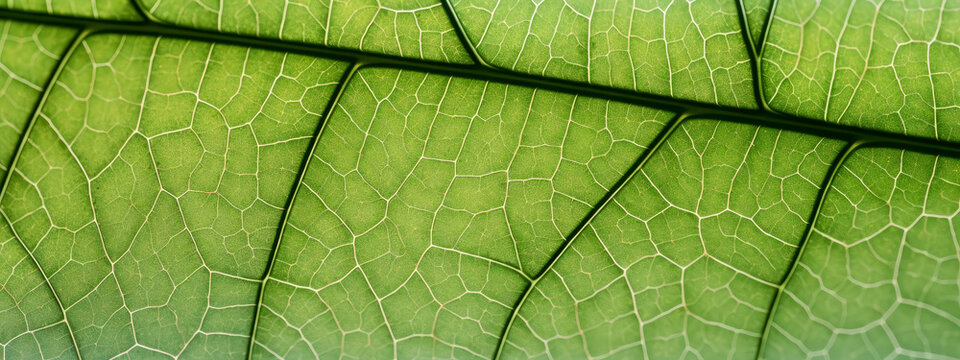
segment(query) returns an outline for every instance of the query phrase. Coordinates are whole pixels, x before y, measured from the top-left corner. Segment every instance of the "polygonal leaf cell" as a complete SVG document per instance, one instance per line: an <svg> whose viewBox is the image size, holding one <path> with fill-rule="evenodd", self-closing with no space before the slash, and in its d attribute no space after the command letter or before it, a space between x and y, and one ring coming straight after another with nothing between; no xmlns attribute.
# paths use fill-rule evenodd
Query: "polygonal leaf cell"
<svg viewBox="0 0 960 360"><path fill-rule="evenodd" d="M764 44L761 38L764 33L768 21L770 8L774 0L739 0L746 15L746 21L749 32L750 39L753 41L753 45L759 49Z"/></svg>

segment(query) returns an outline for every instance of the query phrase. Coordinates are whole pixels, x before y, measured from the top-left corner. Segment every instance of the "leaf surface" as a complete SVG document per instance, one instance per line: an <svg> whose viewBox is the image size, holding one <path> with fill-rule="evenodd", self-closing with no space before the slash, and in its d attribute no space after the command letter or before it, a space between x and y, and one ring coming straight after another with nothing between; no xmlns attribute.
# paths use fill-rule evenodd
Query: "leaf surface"
<svg viewBox="0 0 960 360"><path fill-rule="evenodd" d="M125 354L138 358L151 352L172 356L208 356L244 352L254 312L259 279L264 272L286 198L323 108L347 64L337 62L239 47L140 36L98 35L84 39L77 54L69 59L22 150L15 174L10 175L2 205L3 213L44 272L61 301L82 357L102 358Z"/></svg>
<svg viewBox="0 0 960 360"><path fill-rule="evenodd" d="M288 334L254 339L270 354L282 357L340 356L373 357L492 357L510 312L532 275L539 272L576 224L625 172L672 115L667 112L596 99L501 84L378 68L362 69L346 89L314 152L277 253L277 265L268 279L259 334Z"/></svg>
<svg viewBox="0 0 960 360"><path fill-rule="evenodd" d="M523 303L506 339L506 358L608 357L629 358L679 358L690 355L705 358L748 358L754 355L775 288L787 271L814 204L819 184L808 179L822 179L842 146L839 142L755 126L694 119L682 125L572 243Z"/></svg>
<svg viewBox="0 0 960 360"><path fill-rule="evenodd" d="M848 0L826 2L817 7L807 1L782 1L775 11L762 60L764 94L773 109L789 113L859 127L953 141L960 139L959 104L957 80L960 75L960 5L953 2L885 2L874 4L863 1Z"/></svg>
<svg viewBox="0 0 960 360"><path fill-rule="evenodd" d="M132 1L124 0L93 0L85 1L63 0L6 0L0 7L19 10L57 15L84 17L107 20L135 21L142 19Z"/></svg>
<svg viewBox="0 0 960 360"><path fill-rule="evenodd" d="M959 230L956 219L960 210L960 176L956 159L886 148L870 148L857 151L845 162L825 200L822 216L777 309L764 354L765 358L794 358L803 353L820 352L834 358L881 358L899 354L912 358L956 357L956 334L960 333L960 275L960 247L956 241Z"/></svg>
<svg viewBox="0 0 960 360"><path fill-rule="evenodd" d="M4 356L11 358L30 358L71 356L75 352L63 314L41 271L7 223L3 222L0 227L0 285L4 290L0 295L0 342ZM0 21L0 79L0 109L0 162L0 175L6 176L10 162L17 152L17 145L24 129L32 117L34 104L38 101L48 80L58 63L61 53L69 46L75 30L56 27L7 21ZM29 58L30 62L23 62L22 58Z"/></svg>
<svg viewBox="0 0 960 360"><path fill-rule="evenodd" d="M459 63L469 63L470 59L459 40L440 2L433 0L405 1L339 0L309 0L294 2L269 1L255 2L236 0L226 0L211 4L190 0L142 0L147 12L161 21L194 28L293 41L436 61Z"/></svg>
<svg viewBox="0 0 960 360"><path fill-rule="evenodd" d="M723 105L750 108L755 107L748 50L744 42L736 3L732 1L710 0L693 2L681 1L632 3L623 1L569 2L503 2L492 0L459 0L452 2L470 40L482 59L494 66L515 71Z"/></svg>
<svg viewBox="0 0 960 360"><path fill-rule="evenodd" d="M957 137L955 10L950 2L772 1L551 2L310 0L279 2L161 0L64 2L10 0L0 4L0 349L2 358L467 358L471 359L562 358L960 358L960 262L956 218L960 204L960 141Z"/></svg>

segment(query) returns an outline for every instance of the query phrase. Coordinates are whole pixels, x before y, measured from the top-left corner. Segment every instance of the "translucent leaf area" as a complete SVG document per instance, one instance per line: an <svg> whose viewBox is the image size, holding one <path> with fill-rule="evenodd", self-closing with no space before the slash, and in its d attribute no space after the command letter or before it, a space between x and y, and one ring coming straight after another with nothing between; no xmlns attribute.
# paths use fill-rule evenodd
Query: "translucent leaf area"
<svg viewBox="0 0 960 360"><path fill-rule="evenodd" d="M466 63L470 60L440 2L435 0L321 0L273 1L222 0L218 2L187 0L137 0L142 2L146 12L160 21L195 28L314 44L435 61Z"/></svg>
<svg viewBox="0 0 960 360"><path fill-rule="evenodd" d="M19 10L57 15L87 17L95 19L112 20L137 20L141 18L131 0L85 0L81 1L69 0L4 0L0 3L0 7Z"/></svg>
<svg viewBox="0 0 960 360"><path fill-rule="evenodd" d="M807 353L819 352L833 358L884 358L894 356L909 358L948 358L957 356L956 337L960 330L960 252L957 240L960 229L957 222L960 206L960 166L957 159L920 154L888 148L858 150L843 166L825 200L822 216L777 309L765 355L770 358L795 358Z"/></svg>
<svg viewBox="0 0 960 360"><path fill-rule="evenodd" d="M812 2L788 0L780 3L774 13L762 60L764 93L773 108L789 113L855 126L954 141L960 140L960 85L960 2L888 1L877 3L853 0L823 2L814 7Z"/></svg>
<svg viewBox="0 0 960 360"><path fill-rule="evenodd" d="M736 2L724 0L649 2L602 1L502 2L495 0L453 0L455 6L471 43L482 57L493 66L526 73L590 83L730 106L755 107L748 50L743 40Z"/></svg>
<svg viewBox="0 0 960 360"><path fill-rule="evenodd" d="M822 179L841 146L839 142L759 127L696 119L681 126L574 241L521 306L506 343L506 358L610 357L629 358L750 358L755 354L769 305L803 234L819 185L814 179Z"/></svg>
<svg viewBox="0 0 960 360"><path fill-rule="evenodd" d="M99 35L85 39L65 66L27 138L15 170L8 178L1 209L9 224L57 294L81 355L98 359L125 353L136 358L150 352L171 356L207 356L244 353L255 310L259 279L265 270L284 204L322 111L347 64L340 62L231 46L139 36Z"/></svg>
<svg viewBox="0 0 960 360"><path fill-rule="evenodd" d="M960 86L960 4L948 1L670 1L307 0L287 1L204 0L0 0L0 359L305 359L960 359Z"/></svg>
<svg viewBox="0 0 960 360"><path fill-rule="evenodd" d="M74 352L68 328L51 290L45 282L44 277L7 223L0 224L0 286L4 290L0 295L0 341L4 358L53 358L71 356ZM76 30L7 21L0 21L0 71L0 122L0 161L5 162L0 168L0 174L6 175L10 162L17 150L18 140L33 113L33 108L58 62L61 54L70 43Z"/></svg>
<svg viewBox="0 0 960 360"><path fill-rule="evenodd" d="M568 234L630 166L670 117L669 113L597 99L485 82L386 69L362 69L346 89L310 161L277 254L277 265L268 278L259 333L272 334L256 340L271 355L283 357L345 356L368 357L492 357L512 308L534 274L540 272Z"/></svg>

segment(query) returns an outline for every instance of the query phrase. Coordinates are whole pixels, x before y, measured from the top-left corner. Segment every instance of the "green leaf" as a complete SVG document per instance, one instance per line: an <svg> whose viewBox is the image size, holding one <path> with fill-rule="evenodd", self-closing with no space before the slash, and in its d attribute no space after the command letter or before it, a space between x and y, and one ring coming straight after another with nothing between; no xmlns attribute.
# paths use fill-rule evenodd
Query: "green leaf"
<svg viewBox="0 0 960 360"><path fill-rule="evenodd" d="M0 7L19 10L57 15L88 17L96 19L135 21L141 18L131 0L94 0L84 1L62 0L6 0Z"/></svg>
<svg viewBox="0 0 960 360"><path fill-rule="evenodd" d="M960 146L953 81L960 69L953 4L769 1L556 2L303 0L295 2L176 0L61 2L16 0L0 4L0 349L2 358L468 358L472 359L559 358L959 358L960 333Z"/></svg>
<svg viewBox="0 0 960 360"><path fill-rule="evenodd" d="M956 336L960 331L960 252L957 241L960 205L960 164L956 159L886 148L856 150L844 164L825 200L822 215L776 310L764 355L769 358L795 358L804 353L819 352L834 358L876 358L896 354L912 358L947 358L957 356Z"/></svg>
<svg viewBox="0 0 960 360"><path fill-rule="evenodd" d="M670 118L670 113L593 98L480 81L379 68L361 69L345 90L318 143L299 190L267 284L258 334L284 334L255 339L259 349L280 357L342 356L355 357L488 357L493 354L513 306L533 275L539 273L569 233L625 172Z"/></svg>
<svg viewBox="0 0 960 360"><path fill-rule="evenodd" d="M753 42L753 46L758 48L763 45L763 41L762 37L767 24L771 5L774 0L741 0L740 2L746 15L746 22L750 38Z"/></svg>
<svg viewBox="0 0 960 360"><path fill-rule="evenodd" d="M737 7L734 1L717 0L631 3L625 1L569 2L552 1L503 3L495 0L455 0L454 7L472 44L483 59L493 66L520 72L589 83L723 105L750 108L755 107L748 50L743 41Z"/></svg>
<svg viewBox="0 0 960 360"><path fill-rule="evenodd" d="M432 0L402 1L364 0L303 0L295 2L267 1L254 2L244 1L231 1L159 0L137 0L142 2L148 14L160 21L194 28L292 41L428 60L458 63L469 63L470 59L462 46L440 2Z"/></svg>
<svg viewBox="0 0 960 360"><path fill-rule="evenodd" d="M953 141L960 140L960 127L956 79L960 76L960 34L956 30L960 24L960 4L949 2L885 2L876 5L869 2L851 0L816 3L790 0L779 3L773 15L770 32L762 59L764 95L772 108L788 113L854 126Z"/></svg>
<svg viewBox="0 0 960 360"><path fill-rule="evenodd" d="M37 267L31 255L14 234L7 223L3 222L0 226L0 288L4 289L0 296L0 342L3 346L2 355L8 358L30 358L71 356L75 353L68 328L53 293L45 282L45 276ZM0 85L0 134L0 175L6 175L10 162L17 151L17 145L22 132L31 118L35 104L65 49L77 31L70 29L0 20Z"/></svg>
<svg viewBox="0 0 960 360"><path fill-rule="evenodd" d="M797 249L816 198L819 183L807 179L822 179L843 143L761 127L707 120L692 120L681 125L665 143L560 256L556 264L532 290L520 309L506 340L505 357L573 357L676 358L689 350L705 358L749 358L755 354L770 302Z"/></svg>
<svg viewBox="0 0 960 360"><path fill-rule="evenodd" d="M0 96L0 106L3 110L0 114L0 138L3 142L0 148L0 176L5 175L9 164L17 150L18 140L33 115L34 105L40 97L63 52L69 45L76 32L72 29L0 20Z"/></svg>
<svg viewBox="0 0 960 360"><path fill-rule="evenodd" d="M136 358L149 351L169 355L200 356L204 353L244 353L255 309L259 280L265 270L283 208L319 118L346 65L340 62L233 46L140 36L98 35L86 38L65 66L20 153L16 173L9 175L2 210L59 297L82 357L102 358L128 352Z"/></svg>

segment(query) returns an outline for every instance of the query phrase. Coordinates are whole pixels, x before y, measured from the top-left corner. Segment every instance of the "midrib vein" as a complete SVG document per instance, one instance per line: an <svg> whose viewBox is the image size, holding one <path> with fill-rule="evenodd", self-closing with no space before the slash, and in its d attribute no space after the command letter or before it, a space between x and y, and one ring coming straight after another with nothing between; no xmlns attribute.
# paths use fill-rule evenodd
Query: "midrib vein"
<svg viewBox="0 0 960 360"><path fill-rule="evenodd" d="M240 35L209 32L156 23L105 21L32 13L23 11L0 9L0 18L36 23L83 28L93 33L135 34L161 36L207 42L214 42L335 59L351 62L488 81L593 97L677 112L694 112L717 120L751 124L788 130L851 142L861 140L885 143L897 148L932 154L960 157L960 142L950 141L862 128L780 113L763 109L751 110L694 101L677 99L665 96L553 78L547 78L505 70L497 69L482 64L462 65L362 52L358 50L332 48L319 45L282 40L276 40ZM760 69L758 65L753 77L759 77Z"/></svg>
<svg viewBox="0 0 960 360"><path fill-rule="evenodd" d="M76 354L78 359L82 359L76 339L67 317L65 309L57 293L45 272L29 248L25 244L15 228L13 223L2 209L2 205L6 195L7 188L15 172L24 148L35 125L39 120L42 109L65 67L72 55L82 42L91 32L85 29L81 29L76 34L70 44L62 54L54 70L43 87L43 91L34 108L20 139L0 188L0 213L18 242L29 257L43 278L59 308Z"/></svg>

